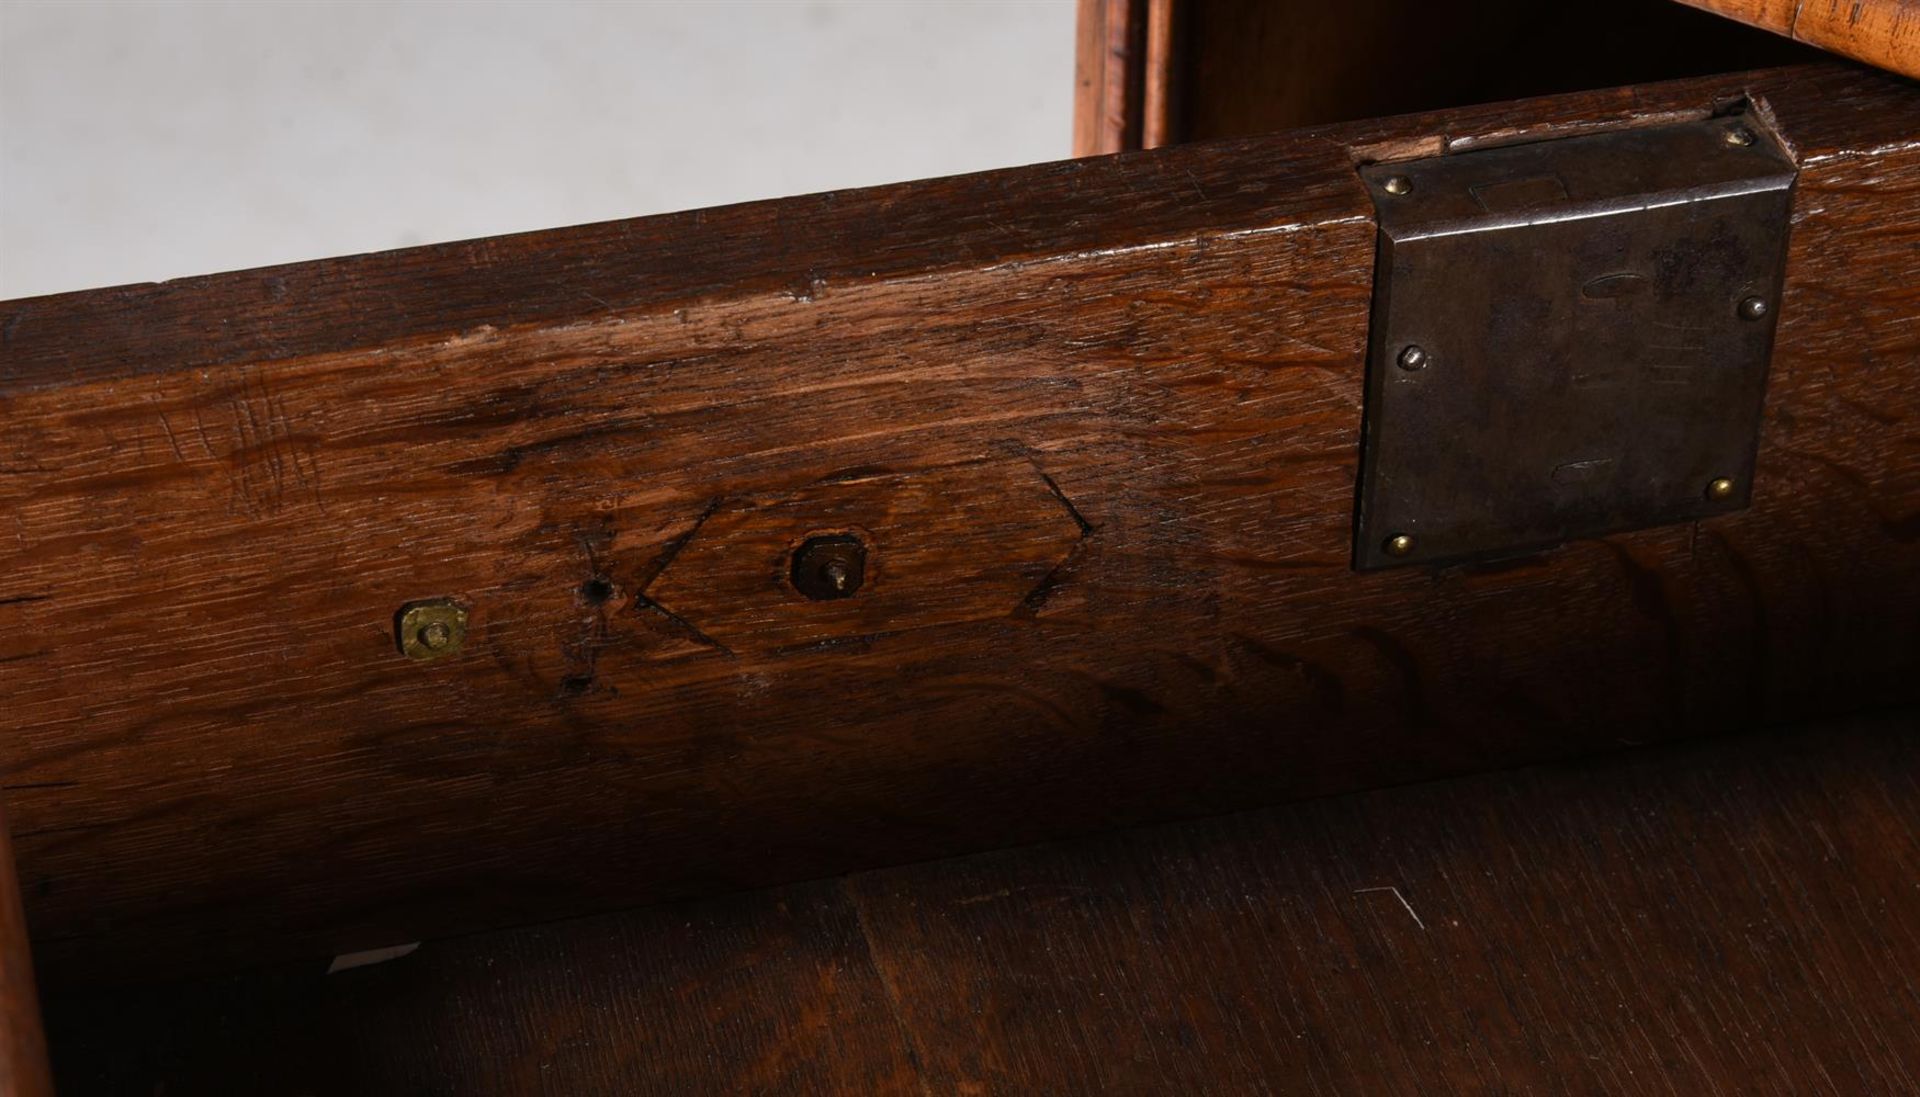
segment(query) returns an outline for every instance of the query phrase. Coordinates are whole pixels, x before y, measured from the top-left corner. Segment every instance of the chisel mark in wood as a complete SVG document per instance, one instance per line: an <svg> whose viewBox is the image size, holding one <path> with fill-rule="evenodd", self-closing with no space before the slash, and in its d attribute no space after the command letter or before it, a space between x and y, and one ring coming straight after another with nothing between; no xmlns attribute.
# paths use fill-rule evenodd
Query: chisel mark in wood
<svg viewBox="0 0 1920 1097"><path fill-rule="evenodd" d="M160 424L176 460L186 464L186 459L166 415L162 413L159 417Z"/></svg>
<svg viewBox="0 0 1920 1097"><path fill-rule="evenodd" d="M643 594L635 594L635 611L658 614L680 635L705 646L711 647L723 654L731 657L735 654L731 649L674 612Z"/></svg>
<svg viewBox="0 0 1920 1097"><path fill-rule="evenodd" d="M1030 619L1037 615L1064 581L1064 575L1074 568L1084 554L1086 541L1095 529L1060 487L1055 479L1036 465L1035 470L1050 492L1075 523L1080 537L1065 555L1031 588L1014 609L1014 616Z"/></svg>
<svg viewBox="0 0 1920 1097"><path fill-rule="evenodd" d="M1067 497L1056 481L1044 471L1040 471L1039 475L1054 496L1068 512L1079 528L1082 538L1089 536L1095 528L1081 513L1071 500Z"/></svg>
<svg viewBox="0 0 1920 1097"><path fill-rule="evenodd" d="M1070 570L1084 553L1084 532L1083 539L1075 543L1061 562L1049 570L1023 598L1013 611L1015 616L1030 619L1037 616L1064 581L1062 573Z"/></svg>
<svg viewBox="0 0 1920 1097"><path fill-rule="evenodd" d="M715 497L710 501L686 532L670 542L638 584L638 589L643 596L645 591L674 560L684 548L698 533L702 527L723 505L725 497Z"/></svg>

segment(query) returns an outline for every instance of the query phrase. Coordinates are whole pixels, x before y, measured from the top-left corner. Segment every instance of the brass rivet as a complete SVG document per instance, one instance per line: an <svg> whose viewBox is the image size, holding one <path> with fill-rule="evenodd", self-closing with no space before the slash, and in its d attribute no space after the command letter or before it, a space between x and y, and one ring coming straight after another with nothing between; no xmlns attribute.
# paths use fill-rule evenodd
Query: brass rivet
<svg viewBox="0 0 1920 1097"><path fill-rule="evenodd" d="M1741 301L1738 307L1740 317L1749 321L1757 321L1766 317L1770 311L1770 307L1764 298L1757 296L1749 296Z"/></svg>
<svg viewBox="0 0 1920 1097"><path fill-rule="evenodd" d="M1725 132L1725 141L1730 145L1737 147L1747 147L1755 144L1756 136L1752 131L1743 125L1736 125Z"/></svg>
<svg viewBox="0 0 1920 1097"><path fill-rule="evenodd" d="M1382 185L1384 191L1388 194L1396 196L1403 196L1411 192L1412 182L1409 177L1402 175L1394 175L1385 179Z"/></svg>
<svg viewBox="0 0 1920 1097"><path fill-rule="evenodd" d="M409 603L396 614L396 635L401 652L409 658L424 661L456 654L463 645L467 627L468 615L466 610L449 599L433 599Z"/></svg>
<svg viewBox="0 0 1920 1097"><path fill-rule="evenodd" d="M1402 350L1397 358L1397 364L1405 371L1417 371L1423 369L1429 362L1429 356L1424 349L1416 345L1409 345Z"/></svg>
<svg viewBox="0 0 1920 1097"><path fill-rule="evenodd" d="M1385 542L1384 549L1390 556L1403 557L1410 555L1414 550L1415 546L1414 540L1410 535L1404 534L1396 534Z"/></svg>
<svg viewBox="0 0 1920 1097"><path fill-rule="evenodd" d="M1723 477L1712 480L1708 486L1706 495L1710 501L1726 501L1733 497L1735 490L1735 484L1732 479Z"/></svg>

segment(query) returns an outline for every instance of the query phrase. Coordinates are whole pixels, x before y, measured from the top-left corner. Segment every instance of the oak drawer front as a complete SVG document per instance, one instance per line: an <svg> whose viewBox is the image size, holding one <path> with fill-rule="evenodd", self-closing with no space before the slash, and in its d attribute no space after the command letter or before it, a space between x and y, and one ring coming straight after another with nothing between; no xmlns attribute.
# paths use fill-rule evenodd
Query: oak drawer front
<svg viewBox="0 0 1920 1097"><path fill-rule="evenodd" d="M0 502L13 527L0 577L0 670L9 707L0 751L27 907L46 967L66 971L360 949L441 933L1548 757L1912 698L1920 659L1919 509L1920 90L1876 73L1817 66L1523 102L0 305L0 387L7 423ZM1749 508L1697 522L1577 541L1495 565L1355 572L1350 559L1377 224L1358 164L1712 114L1744 100L1777 133L1800 173ZM851 596L812 598L796 582L793 552L817 538L856 538L866 552ZM457 651L414 659L395 636L405 608L424 601L462 609Z"/></svg>

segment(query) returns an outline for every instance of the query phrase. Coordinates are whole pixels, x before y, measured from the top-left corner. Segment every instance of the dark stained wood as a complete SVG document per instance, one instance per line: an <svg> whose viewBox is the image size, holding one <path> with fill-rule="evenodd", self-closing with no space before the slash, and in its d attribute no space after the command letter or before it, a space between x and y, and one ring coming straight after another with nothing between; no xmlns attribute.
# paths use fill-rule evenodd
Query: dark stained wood
<svg viewBox="0 0 1920 1097"><path fill-rule="evenodd" d="M830 1093L887 1095L924 1093L865 947L853 904L835 883L800 886L460 941L433 943L402 959L327 975L318 967L177 986L82 995L57 1006L61 1094L396 1095Z"/></svg>
<svg viewBox="0 0 1920 1097"><path fill-rule="evenodd" d="M1679 0L1683 2L1812 45L1910 76L1920 78L1920 0Z"/></svg>
<svg viewBox="0 0 1920 1097"><path fill-rule="evenodd" d="M1616 0L1603 6L1530 0L1220 0L1158 0L1154 3L1089 3L1080 6L1081 96L1076 102L1076 155L1089 155L1530 96L1714 73L1811 59L1815 52L1657 0ZM1087 75L1103 73L1108 93L1098 97L1088 93Z"/></svg>
<svg viewBox="0 0 1920 1097"><path fill-rule="evenodd" d="M125 976L138 968L344 952L430 936L1611 747L1625 739L1688 735L1910 698L1920 678L1920 427L1913 374L1920 308L1920 90L1882 75L1829 65L1488 108L0 305L1 507L14 533L0 553L0 687L9 702L0 756L42 972ZM1352 574L1348 549L1374 228L1352 161L1700 113L1746 95L1792 146L1804 169L1753 508L1719 520L1580 543L1496 568ZM783 549L824 528L866 531L876 578L850 603L807 603L783 587ZM423 665L399 656L390 629L402 603L442 595L471 605L473 632L459 657Z"/></svg>
<svg viewBox="0 0 1920 1097"><path fill-rule="evenodd" d="M1885 720L1875 731L1651 757L1592 770L1537 771L1385 792L1053 850L1020 851L860 877L852 882L881 972L894 988L933 1092L1032 1093L1608 1093L1914 1092L1920 1072L1920 746L1911 714Z"/></svg>
<svg viewBox="0 0 1920 1097"><path fill-rule="evenodd" d="M1075 1094L1102 1093L1909 1093L1920 1083L1920 719L1911 713L1796 732L1634 752L1591 765L1499 773L664 908L427 945L400 961L326 977L313 969L179 986L49 996L50 1030L64 1094L435 1095L792 1093Z"/></svg>
<svg viewBox="0 0 1920 1097"><path fill-rule="evenodd" d="M52 1092L25 916L21 903L5 817L0 812L0 1095L7 1097L50 1097Z"/></svg>

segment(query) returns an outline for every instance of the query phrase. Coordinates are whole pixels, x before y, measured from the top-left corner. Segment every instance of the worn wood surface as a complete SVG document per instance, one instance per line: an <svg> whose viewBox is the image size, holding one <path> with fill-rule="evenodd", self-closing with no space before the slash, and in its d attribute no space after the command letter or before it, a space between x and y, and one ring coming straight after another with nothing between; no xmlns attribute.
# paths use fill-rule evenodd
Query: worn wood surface
<svg viewBox="0 0 1920 1097"><path fill-rule="evenodd" d="M1792 39L1912 77L1920 77L1920 0L1679 0L1686 3Z"/></svg>
<svg viewBox="0 0 1920 1097"><path fill-rule="evenodd" d="M1314 0L1156 0L1156 4L1082 2L1078 67L1083 82L1076 104L1076 155L1113 152L1195 140L1234 137L1353 119L1789 63L1818 55L1814 51L1659 0L1614 0L1600 17L1588 6L1532 0L1351 0L1337 5ZM1093 95L1086 78L1093 73L1104 75L1106 94Z"/></svg>
<svg viewBox="0 0 1920 1097"><path fill-rule="evenodd" d="M0 548L0 761L42 973L113 975L172 962L213 965L287 949L325 955L445 933L1571 753L1678 735L1912 697L1920 672L1920 384L1920 91L1881 74L1822 66L1402 119L0 305L0 507L13 534ZM1803 172L1752 509L1720 520L1582 542L1496 568L1352 574L1348 555L1374 228L1352 161L1706 111L1746 94L1793 148ZM807 603L784 585L782 551L823 527L864 531L876 576L852 601ZM470 605L473 631L459 657L419 664L398 654L391 628L402 603L442 595Z"/></svg>
<svg viewBox="0 0 1920 1097"><path fill-rule="evenodd" d="M0 1095L7 1097L51 1097L51 1087L26 922L18 888L6 820L0 812Z"/></svg>
<svg viewBox="0 0 1920 1097"><path fill-rule="evenodd" d="M1140 148L1145 97L1147 0L1077 0L1075 72L1076 83L1072 148L1074 156L1088 156Z"/></svg>
<svg viewBox="0 0 1920 1097"><path fill-rule="evenodd" d="M50 1028L64 1094L414 1095L651 1094L1479 1094L1512 1092L1636 1094L1910 1093L1920 1085L1920 730L1912 713L1798 732L1639 752L1588 766L1493 774L702 902L427 945L406 959L326 977L313 969L181 986L49 996Z"/></svg>

